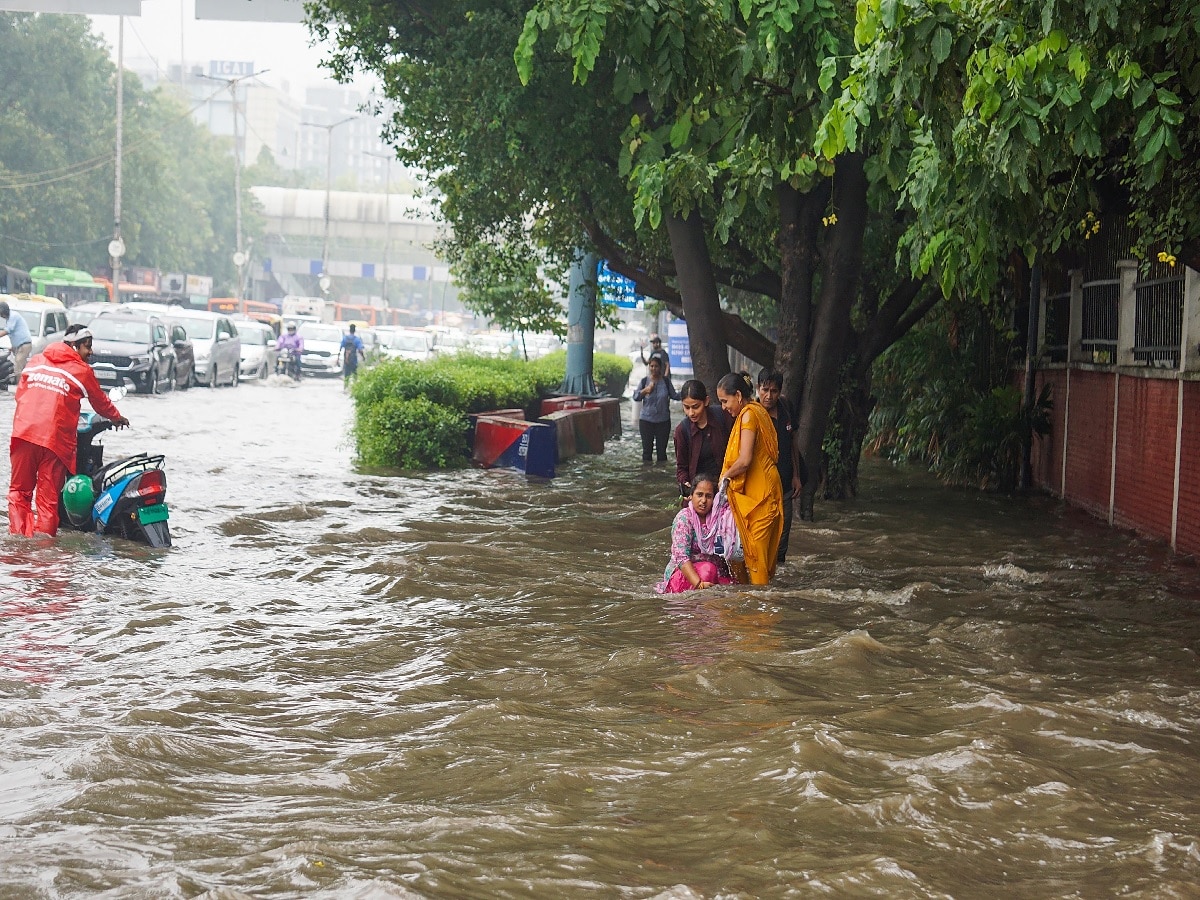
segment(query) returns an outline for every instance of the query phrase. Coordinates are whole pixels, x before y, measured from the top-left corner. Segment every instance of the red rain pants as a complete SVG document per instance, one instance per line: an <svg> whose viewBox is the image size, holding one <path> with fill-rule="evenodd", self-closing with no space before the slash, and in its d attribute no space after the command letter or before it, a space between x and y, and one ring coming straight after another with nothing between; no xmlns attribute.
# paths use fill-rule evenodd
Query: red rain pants
<svg viewBox="0 0 1200 900"><path fill-rule="evenodd" d="M54 452L47 448L18 438L12 438L10 446L11 476L8 498L9 533L31 536L36 532L54 536L57 532L59 521L58 507L61 490L69 474L68 469Z"/></svg>

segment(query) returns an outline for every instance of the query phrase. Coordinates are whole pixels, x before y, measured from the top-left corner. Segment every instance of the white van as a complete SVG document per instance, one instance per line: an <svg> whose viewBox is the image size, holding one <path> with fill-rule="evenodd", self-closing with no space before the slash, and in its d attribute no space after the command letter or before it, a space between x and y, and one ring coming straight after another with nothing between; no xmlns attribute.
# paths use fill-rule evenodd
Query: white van
<svg viewBox="0 0 1200 900"><path fill-rule="evenodd" d="M39 353L50 343L61 340L68 325L67 310L59 299L28 293L9 294L0 295L0 299L7 302L12 312L22 316L29 328L32 340L31 354ZM0 348L11 350L11 342L7 335L0 339Z"/></svg>

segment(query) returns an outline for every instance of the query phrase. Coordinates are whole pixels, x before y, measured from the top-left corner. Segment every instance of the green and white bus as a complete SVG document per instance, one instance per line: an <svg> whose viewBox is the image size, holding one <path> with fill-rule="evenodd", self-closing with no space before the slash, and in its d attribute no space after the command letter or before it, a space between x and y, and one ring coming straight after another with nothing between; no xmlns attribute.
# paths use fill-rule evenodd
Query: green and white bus
<svg viewBox="0 0 1200 900"><path fill-rule="evenodd" d="M91 275L86 272L59 267L47 266L36 266L30 269L29 276L33 283L33 293L58 298L67 308L88 302L105 302L111 300L106 285L96 282Z"/></svg>

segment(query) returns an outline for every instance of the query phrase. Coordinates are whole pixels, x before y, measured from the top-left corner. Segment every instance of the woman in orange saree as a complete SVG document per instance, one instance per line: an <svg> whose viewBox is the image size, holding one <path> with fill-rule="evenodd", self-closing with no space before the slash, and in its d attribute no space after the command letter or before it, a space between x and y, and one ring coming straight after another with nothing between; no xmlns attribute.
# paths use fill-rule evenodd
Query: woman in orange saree
<svg viewBox="0 0 1200 900"><path fill-rule="evenodd" d="M756 399L753 384L745 373L732 373L719 380L717 395L722 407L734 420L724 459L721 477L722 485L728 480L726 493L740 534L749 583L759 585L768 584L774 574L783 524L783 495L777 467L778 441L774 425L768 413Z"/></svg>

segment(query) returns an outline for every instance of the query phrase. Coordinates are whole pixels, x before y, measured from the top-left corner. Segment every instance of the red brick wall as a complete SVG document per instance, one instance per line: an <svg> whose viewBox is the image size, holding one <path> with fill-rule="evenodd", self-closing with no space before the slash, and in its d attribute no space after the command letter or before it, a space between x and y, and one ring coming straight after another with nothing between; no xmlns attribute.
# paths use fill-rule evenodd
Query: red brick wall
<svg viewBox="0 0 1200 900"><path fill-rule="evenodd" d="M1170 540L1173 507L1178 391L1179 381L1125 376L1120 379L1117 442L1117 475L1113 522Z"/></svg>
<svg viewBox="0 0 1200 900"><path fill-rule="evenodd" d="M1183 382L1184 409L1183 414L1182 443L1176 549L1181 553L1200 555L1200 382Z"/></svg>
<svg viewBox="0 0 1200 900"><path fill-rule="evenodd" d="M1038 372L1036 388L1039 394L1044 384L1050 383L1051 389L1051 429L1049 434L1035 439L1032 451L1032 471L1034 483L1053 493L1060 493L1061 481L1061 463L1066 401L1067 374L1065 368Z"/></svg>
<svg viewBox="0 0 1200 900"><path fill-rule="evenodd" d="M1109 373L1075 370L1071 374L1068 447L1064 499L1107 519L1109 505L1112 439L1113 397L1113 375ZM1059 490L1058 480L1053 478L1047 486L1052 491Z"/></svg>

